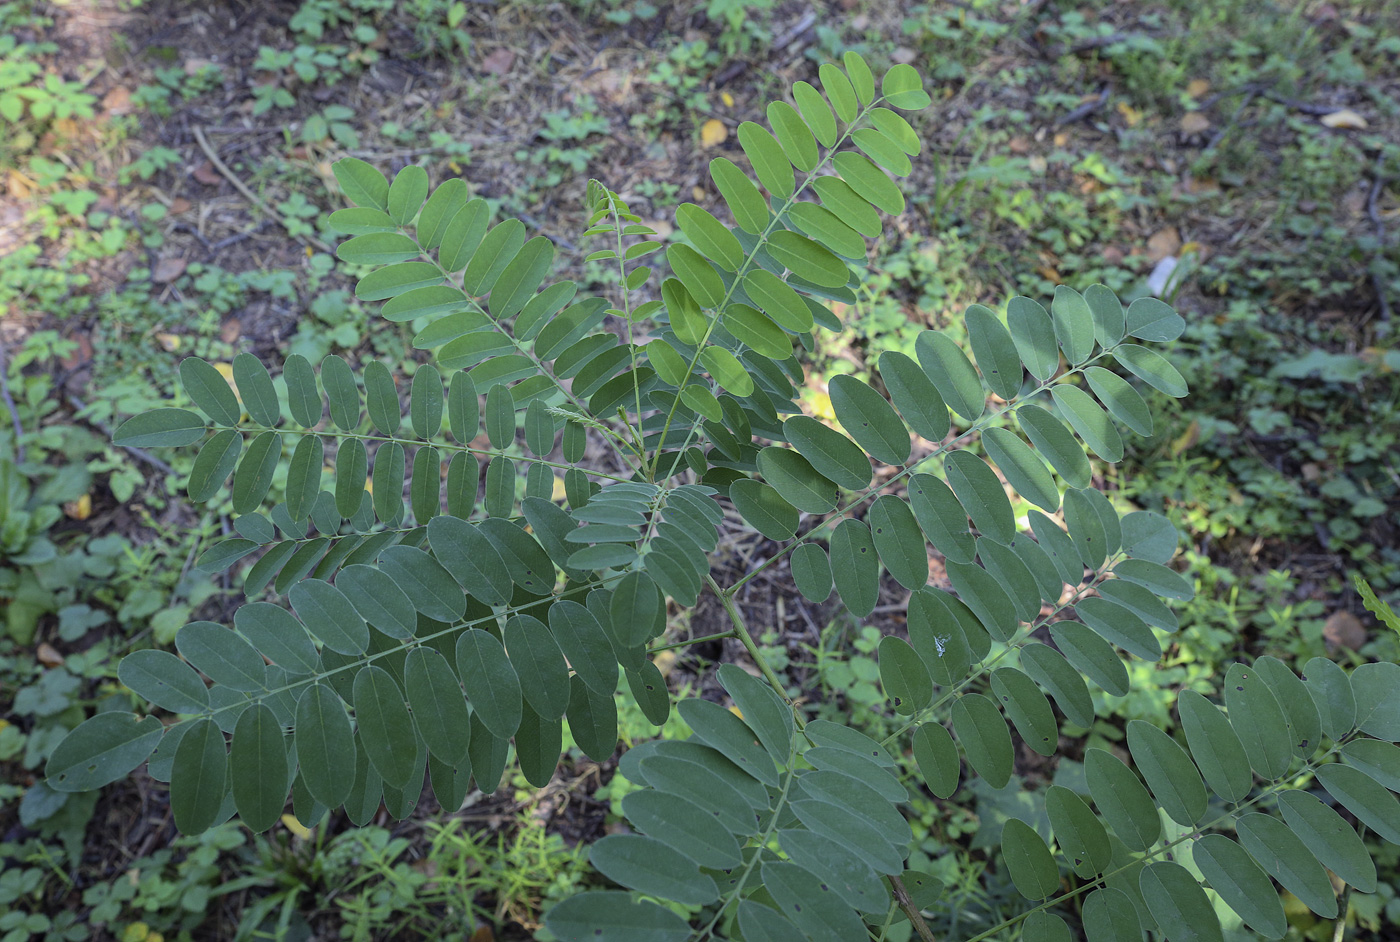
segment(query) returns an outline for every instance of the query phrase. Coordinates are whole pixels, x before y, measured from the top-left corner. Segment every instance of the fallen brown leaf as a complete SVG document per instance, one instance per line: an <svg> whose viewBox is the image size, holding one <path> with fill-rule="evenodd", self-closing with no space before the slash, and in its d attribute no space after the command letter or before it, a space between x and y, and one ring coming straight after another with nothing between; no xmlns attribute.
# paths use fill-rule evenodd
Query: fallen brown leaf
<svg viewBox="0 0 1400 942"><path fill-rule="evenodd" d="M51 668L61 666L64 662L63 656L53 647L49 644L45 642L38 645L36 652L36 657L39 662L45 666Z"/></svg>
<svg viewBox="0 0 1400 942"><path fill-rule="evenodd" d="M1337 611L1328 618L1324 625L1324 640L1333 647L1345 647L1352 650L1357 650L1367 641L1367 632L1358 618L1347 611Z"/></svg>
<svg viewBox="0 0 1400 942"><path fill-rule="evenodd" d="M1211 128L1211 121L1202 112L1189 112L1181 118L1180 127L1182 132L1191 135L1203 133Z"/></svg>
<svg viewBox="0 0 1400 942"><path fill-rule="evenodd" d="M164 284L172 282L184 272L187 264L185 258L167 257L157 261L152 274L152 280L157 283Z"/></svg>
<svg viewBox="0 0 1400 942"><path fill-rule="evenodd" d="M483 72L495 75L502 75L508 72L514 63L515 55L508 47L499 47L482 59L480 67Z"/></svg>
<svg viewBox="0 0 1400 942"><path fill-rule="evenodd" d="M1179 233L1175 227L1166 227L1151 235L1147 242L1147 254L1150 261L1154 264L1169 256L1177 255L1182 243Z"/></svg>
<svg viewBox="0 0 1400 942"><path fill-rule="evenodd" d="M191 174L196 181L204 185L211 186L218 185L222 180L221 176L210 161L206 160L191 171Z"/></svg>

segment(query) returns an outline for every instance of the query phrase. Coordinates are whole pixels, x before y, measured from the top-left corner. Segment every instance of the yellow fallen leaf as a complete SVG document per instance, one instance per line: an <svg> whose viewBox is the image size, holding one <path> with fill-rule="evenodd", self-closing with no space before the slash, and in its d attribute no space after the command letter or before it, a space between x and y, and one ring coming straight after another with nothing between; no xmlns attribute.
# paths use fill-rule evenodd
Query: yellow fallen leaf
<svg viewBox="0 0 1400 942"><path fill-rule="evenodd" d="M1193 79L1188 84L1186 90L1189 97L1196 98L1200 98L1210 87L1210 81L1203 79Z"/></svg>
<svg viewBox="0 0 1400 942"><path fill-rule="evenodd" d="M1198 443L1200 435L1200 427L1198 422L1193 420L1182 434L1172 442L1170 448L1173 456L1178 456Z"/></svg>
<svg viewBox="0 0 1400 942"><path fill-rule="evenodd" d="M1134 127L1141 122L1142 113L1125 102L1121 101L1117 103L1117 110L1123 118L1128 127Z"/></svg>
<svg viewBox="0 0 1400 942"><path fill-rule="evenodd" d="M701 146L707 148L713 148L727 140L728 130L722 121L712 118L703 124L701 130Z"/></svg>
<svg viewBox="0 0 1400 942"><path fill-rule="evenodd" d="M311 830L299 822L299 820L292 814L283 814L280 819L284 826L296 837L300 839L305 839L311 836Z"/></svg>
<svg viewBox="0 0 1400 942"><path fill-rule="evenodd" d="M171 333L157 333L155 336L160 345L168 352L175 352L180 348L182 341L181 336Z"/></svg>
<svg viewBox="0 0 1400 942"><path fill-rule="evenodd" d="M66 515L72 519L80 521L89 519L92 509L92 502L90 494L85 493L76 500L64 504L63 509Z"/></svg>
<svg viewBox="0 0 1400 942"><path fill-rule="evenodd" d="M721 99L727 107L733 107L735 103L733 96L728 92L726 91L721 93Z"/></svg>
<svg viewBox="0 0 1400 942"><path fill-rule="evenodd" d="M558 476L554 476L553 480L551 501L556 502L565 500L567 496L567 491L563 479Z"/></svg>
<svg viewBox="0 0 1400 942"><path fill-rule="evenodd" d="M1368 127L1368 123L1364 117L1349 109L1343 109L1320 117L1321 123L1329 128L1340 129L1364 129Z"/></svg>

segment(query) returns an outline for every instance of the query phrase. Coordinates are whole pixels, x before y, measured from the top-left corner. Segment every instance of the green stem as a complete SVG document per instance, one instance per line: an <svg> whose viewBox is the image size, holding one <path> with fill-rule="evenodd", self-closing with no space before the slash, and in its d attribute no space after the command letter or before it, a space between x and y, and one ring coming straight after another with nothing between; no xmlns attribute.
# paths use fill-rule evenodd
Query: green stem
<svg viewBox="0 0 1400 942"><path fill-rule="evenodd" d="M1338 902L1339 914L1334 926L1332 942L1343 942L1345 937L1350 899L1353 887L1350 883L1345 883ZM1358 836L1364 840L1367 829L1366 824L1361 824L1358 828Z"/></svg>
<svg viewBox="0 0 1400 942"><path fill-rule="evenodd" d="M701 942L708 937L731 902L738 899L755 867L763 857L762 850L768 844L776 830L792 784L796 777L797 770L793 767L796 757L796 737L793 738L787 763L788 770L782 789L772 813L768 826L760 837L753 853L743 869L733 889L727 893L711 920L693 937L697 942Z"/></svg>
<svg viewBox="0 0 1400 942"><path fill-rule="evenodd" d="M684 641L648 648L646 653L650 655L665 651L699 644L711 641L728 639L737 636L732 629L727 631L690 639Z"/></svg>
<svg viewBox="0 0 1400 942"><path fill-rule="evenodd" d="M265 431L273 431L280 434L305 436L312 435L337 439L352 439L370 442L390 443L395 442L405 446L421 447L428 446L447 452L462 452L483 456L494 457L506 455L504 450L483 449L452 443L399 438L394 436L354 433L331 429L316 430L310 429L277 428L269 429L259 426L246 429L240 426L229 427L212 424L211 428L220 430L228 428L249 434ZM538 464L570 471L578 466L525 455L517 455L512 460ZM631 478L583 468L588 475L618 482L628 482Z"/></svg>
<svg viewBox="0 0 1400 942"><path fill-rule="evenodd" d="M720 588L711 575L707 573L704 578L706 582L719 599L734 626L734 634L741 642L765 678L780 698L792 708L799 729L805 728L805 719L793 700L786 696L784 685L763 656L753 638L746 628L743 618L732 598L732 589L728 592Z"/></svg>

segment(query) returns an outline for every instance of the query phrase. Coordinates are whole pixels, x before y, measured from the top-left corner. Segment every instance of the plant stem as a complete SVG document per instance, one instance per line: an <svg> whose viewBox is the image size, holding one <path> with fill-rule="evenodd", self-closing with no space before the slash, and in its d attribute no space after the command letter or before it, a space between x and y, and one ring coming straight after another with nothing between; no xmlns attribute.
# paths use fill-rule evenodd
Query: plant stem
<svg viewBox="0 0 1400 942"><path fill-rule="evenodd" d="M899 876L891 875L887 878L893 890L895 899L899 907L909 919L919 938L925 942L937 942L936 938L923 919L919 909L915 907L902 880Z"/></svg>
<svg viewBox="0 0 1400 942"><path fill-rule="evenodd" d="M1332 942L1344 942L1352 887L1351 883L1345 883L1338 902L1339 908L1339 914L1334 925ZM1361 824L1358 828L1358 837L1364 840L1367 828L1365 824Z"/></svg>
<svg viewBox="0 0 1400 942"><path fill-rule="evenodd" d="M717 640L727 639L735 637L735 633L732 629L727 631L690 639L647 649L646 653L650 655L669 650Z"/></svg>
<svg viewBox="0 0 1400 942"><path fill-rule="evenodd" d="M798 727L805 728L805 720L792 699L786 696L784 685L762 655L756 643L747 629L742 616L731 595L720 588L708 572L705 576L706 582L719 599L734 626L735 636L739 639L774 691L792 708Z"/></svg>

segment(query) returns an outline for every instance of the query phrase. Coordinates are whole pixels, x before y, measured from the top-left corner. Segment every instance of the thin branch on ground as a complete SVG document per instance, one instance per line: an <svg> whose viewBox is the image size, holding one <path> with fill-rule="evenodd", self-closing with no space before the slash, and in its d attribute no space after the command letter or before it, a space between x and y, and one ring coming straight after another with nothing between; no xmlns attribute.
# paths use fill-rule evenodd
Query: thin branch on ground
<svg viewBox="0 0 1400 942"><path fill-rule="evenodd" d="M328 254L333 252L332 248L318 238L297 233L284 217L270 207L245 184L221 159L214 148L210 145L201 128L194 126L191 130L198 144L215 169L219 171L248 201L265 214L279 221L290 235L307 245Z"/></svg>

